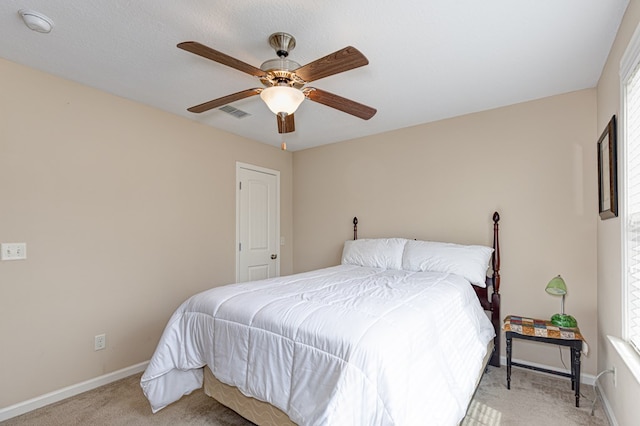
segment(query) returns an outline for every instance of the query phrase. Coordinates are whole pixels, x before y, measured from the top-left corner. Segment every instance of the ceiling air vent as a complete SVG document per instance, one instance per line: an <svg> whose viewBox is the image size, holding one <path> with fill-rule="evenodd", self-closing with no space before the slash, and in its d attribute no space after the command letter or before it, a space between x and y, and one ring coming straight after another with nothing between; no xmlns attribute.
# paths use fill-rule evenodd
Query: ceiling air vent
<svg viewBox="0 0 640 426"><path fill-rule="evenodd" d="M235 117L236 118L240 119L250 115L252 115L244 111L238 109L229 105L225 105L219 109Z"/></svg>

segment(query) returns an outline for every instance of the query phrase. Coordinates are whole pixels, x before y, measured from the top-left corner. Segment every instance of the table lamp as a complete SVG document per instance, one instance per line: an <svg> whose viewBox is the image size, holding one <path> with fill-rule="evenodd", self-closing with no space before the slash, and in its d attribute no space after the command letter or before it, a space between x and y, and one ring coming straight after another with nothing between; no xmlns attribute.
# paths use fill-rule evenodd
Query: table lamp
<svg viewBox="0 0 640 426"><path fill-rule="evenodd" d="M559 274L551 280L547 285L545 290L548 294L555 295L562 295L561 308L561 314L554 314L551 318L552 325L563 327L573 328L577 327L577 322L574 317L564 314L564 301L567 290L566 283Z"/></svg>

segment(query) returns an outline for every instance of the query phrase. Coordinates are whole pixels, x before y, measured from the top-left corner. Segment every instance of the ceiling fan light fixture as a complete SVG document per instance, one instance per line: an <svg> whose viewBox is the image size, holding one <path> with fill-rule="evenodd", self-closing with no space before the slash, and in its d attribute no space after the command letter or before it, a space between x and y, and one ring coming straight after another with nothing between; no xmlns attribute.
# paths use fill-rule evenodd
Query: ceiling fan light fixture
<svg viewBox="0 0 640 426"><path fill-rule="evenodd" d="M262 90L260 96L272 112L277 115L282 113L289 114L293 114L305 98L304 94L298 89L288 86L272 86Z"/></svg>

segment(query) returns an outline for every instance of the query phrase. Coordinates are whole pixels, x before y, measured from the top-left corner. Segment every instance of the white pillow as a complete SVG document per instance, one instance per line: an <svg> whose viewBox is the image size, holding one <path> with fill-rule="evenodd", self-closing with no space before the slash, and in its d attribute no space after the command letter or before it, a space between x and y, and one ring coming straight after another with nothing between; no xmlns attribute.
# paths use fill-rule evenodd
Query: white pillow
<svg viewBox="0 0 640 426"><path fill-rule="evenodd" d="M427 271L451 273L461 275L474 285L481 287L486 287L486 275L493 248L477 245L461 245L450 243L408 240L405 247L402 263L402 269L410 271Z"/></svg>
<svg viewBox="0 0 640 426"><path fill-rule="evenodd" d="M401 238L382 238L380 239L369 239L349 240L345 242L342 257L342 264L346 264L387 269L401 270L403 254L405 244L408 240Z"/></svg>

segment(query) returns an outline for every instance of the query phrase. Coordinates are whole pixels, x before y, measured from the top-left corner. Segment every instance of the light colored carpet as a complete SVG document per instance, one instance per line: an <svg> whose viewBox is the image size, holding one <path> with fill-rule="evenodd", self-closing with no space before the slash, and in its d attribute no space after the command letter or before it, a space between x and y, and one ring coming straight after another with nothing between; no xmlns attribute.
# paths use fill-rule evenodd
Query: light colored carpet
<svg viewBox="0 0 640 426"><path fill-rule="evenodd" d="M198 390L157 413L152 413L139 385L140 375L136 375L0 423L2 426L113 425L175 425L252 426L249 422L205 395L202 390ZM596 404L595 416L590 415L594 393L593 386L581 385L581 408L574 407L574 394L568 379L540 374L513 367L511 391L506 389L506 369L490 367L489 371L483 378L462 426L531 425L561 426L581 425L608 425L600 403Z"/></svg>
<svg viewBox="0 0 640 426"><path fill-rule="evenodd" d="M581 384L580 407L575 407L575 395L568 378L547 375L519 368L513 366L511 378L511 390L506 389L506 367L498 369L490 367L489 373L484 375L461 426L533 425L558 426L584 426L609 425L600 400L595 405L594 417L590 415L595 393L593 386Z"/></svg>

